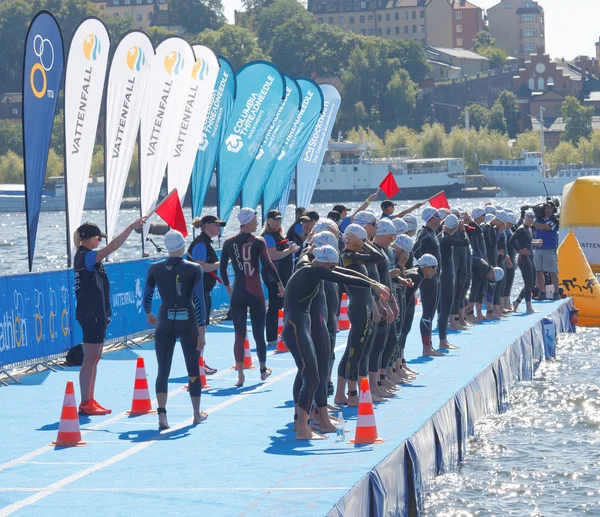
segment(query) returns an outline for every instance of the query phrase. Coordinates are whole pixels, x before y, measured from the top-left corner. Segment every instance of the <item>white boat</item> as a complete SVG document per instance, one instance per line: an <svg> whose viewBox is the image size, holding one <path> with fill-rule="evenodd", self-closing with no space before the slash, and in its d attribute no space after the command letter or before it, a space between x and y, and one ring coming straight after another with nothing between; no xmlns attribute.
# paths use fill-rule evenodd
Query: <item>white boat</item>
<svg viewBox="0 0 600 517"><path fill-rule="evenodd" d="M492 160L492 164L480 164L480 171L488 181L501 188L504 194L508 196L524 197L549 195L550 196L561 196L565 185L581 177L600 175L600 169L596 167L588 167L582 164L573 164L559 168L555 171L544 170L542 152L530 152L523 150L519 159L498 159Z"/></svg>

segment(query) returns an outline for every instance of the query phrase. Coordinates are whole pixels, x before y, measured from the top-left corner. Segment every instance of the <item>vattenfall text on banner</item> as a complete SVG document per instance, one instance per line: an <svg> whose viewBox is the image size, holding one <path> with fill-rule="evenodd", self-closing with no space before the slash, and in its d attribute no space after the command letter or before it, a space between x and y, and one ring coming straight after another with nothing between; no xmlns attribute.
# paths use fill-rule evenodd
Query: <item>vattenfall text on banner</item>
<svg viewBox="0 0 600 517"><path fill-rule="evenodd" d="M153 46L147 35L140 31L133 31L124 36L115 50L110 67L106 100L105 186L106 192L106 230L109 241L114 235L117 221L139 128L145 89L149 70L154 56Z"/></svg>

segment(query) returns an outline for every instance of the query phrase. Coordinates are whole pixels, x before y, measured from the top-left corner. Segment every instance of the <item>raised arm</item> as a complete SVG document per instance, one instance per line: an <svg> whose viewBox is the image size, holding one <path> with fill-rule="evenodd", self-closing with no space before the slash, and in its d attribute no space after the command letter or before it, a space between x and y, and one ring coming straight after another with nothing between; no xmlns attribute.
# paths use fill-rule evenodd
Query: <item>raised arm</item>
<svg viewBox="0 0 600 517"><path fill-rule="evenodd" d="M146 221L145 217L138 219L131 224L122 232L111 241L103 248L97 251L96 257L96 261L100 262L106 258L121 247L127 239L133 230L137 229L142 227Z"/></svg>

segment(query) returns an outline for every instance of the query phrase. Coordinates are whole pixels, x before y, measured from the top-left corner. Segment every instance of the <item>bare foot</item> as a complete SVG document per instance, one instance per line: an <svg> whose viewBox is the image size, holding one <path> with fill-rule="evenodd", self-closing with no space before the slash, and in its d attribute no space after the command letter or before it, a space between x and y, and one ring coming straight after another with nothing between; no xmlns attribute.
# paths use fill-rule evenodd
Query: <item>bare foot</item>
<svg viewBox="0 0 600 517"><path fill-rule="evenodd" d="M359 403L359 397L357 396L348 396L347 401L347 406L350 407L358 407Z"/></svg>
<svg viewBox="0 0 600 517"><path fill-rule="evenodd" d="M402 369L409 373L410 374L418 375L420 373L413 370L406 365L408 364L403 362L402 365Z"/></svg>
<svg viewBox="0 0 600 517"><path fill-rule="evenodd" d="M167 417L165 413L162 413L158 415L159 425L159 429L161 430L165 430L170 428L169 423L168 425Z"/></svg>
<svg viewBox="0 0 600 517"><path fill-rule="evenodd" d="M519 303L516 301L515 302L514 301L512 305L513 307L513 312L518 312Z"/></svg>
<svg viewBox="0 0 600 517"><path fill-rule="evenodd" d="M374 394L372 394L372 401L375 403L379 403L384 401L386 399L384 398Z"/></svg>
<svg viewBox="0 0 600 517"><path fill-rule="evenodd" d="M425 348L424 346L422 355L425 356L431 357L435 357L444 356L445 354L436 350L432 347L429 347Z"/></svg>
<svg viewBox="0 0 600 517"><path fill-rule="evenodd" d="M299 440L324 440L328 438L318 433L305 428L306 429L302 430L296 431L296 439Z"/></svg>
<svg viewBox="0 0 600 517"><path fill-rule="evenodd" d="M526 314L533 314L539 312L533 309L528 309L526 312Z"/></svg>
<svg viewBox="0 0 600 517"><path fill-rule="evenodd" d="M238 387L243 387L245 381L245 377L244 374L239 375L238 373L238 382L233 386L240 388Z"/></svg>
<svg viewBox="0 0 600 517"><path fill-rule="evenodd" d="M265 371L261 371L261 380L264 381L272 374L272 370L270 368L266 368Z"/></svg>
<svg viewBox="0 0 600 517"><path fill-rule="evenodd" d="M336 433L337 429L333 424L329 423L330 424L324 424L320 426L319 432L323 434L334 433Z"/></svg>
<svg viewBox="0 0 600 517"><path fill-rule="evenodd" d="M439 347L441 349L449 349L447 350L454 349L458 349L459 347L450 343L446 343L444 344L440 344Z"/></svg>
<svg viewBox="0 0 600 517"><path fill-rule="evenodd" d="M341 408L335 405L328 404L327 407L328 410L331 411L340 411L341 409Z"/></svg>
<svg viewBox="0 0 600 517"><path fill-rule="evenodd" d="M193 422L193 424L199 424L204 421L208 418L208 414L206 412L202 411L200 411L200 413L194 415Z"/></svg>
<svg viewBox="0 0 600 517"><path fill-rule="evenodd" d="M336 406L348 405L349 403L349 401L347 397L343 395L336 395L334 399L334 404L338 405Z"/></svg>

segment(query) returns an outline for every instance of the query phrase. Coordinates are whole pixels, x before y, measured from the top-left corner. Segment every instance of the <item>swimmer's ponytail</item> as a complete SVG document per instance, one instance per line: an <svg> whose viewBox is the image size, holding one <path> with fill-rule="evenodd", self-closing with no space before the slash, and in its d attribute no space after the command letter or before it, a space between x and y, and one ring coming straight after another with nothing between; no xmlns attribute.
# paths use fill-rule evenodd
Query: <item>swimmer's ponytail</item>
<svg viewBox="0 0 600 517"><path fill-rule="evenodd" d="M196 217L192 222L192 226L197 229L199 229L201 226L201 219L198 217Z"/></svg>

